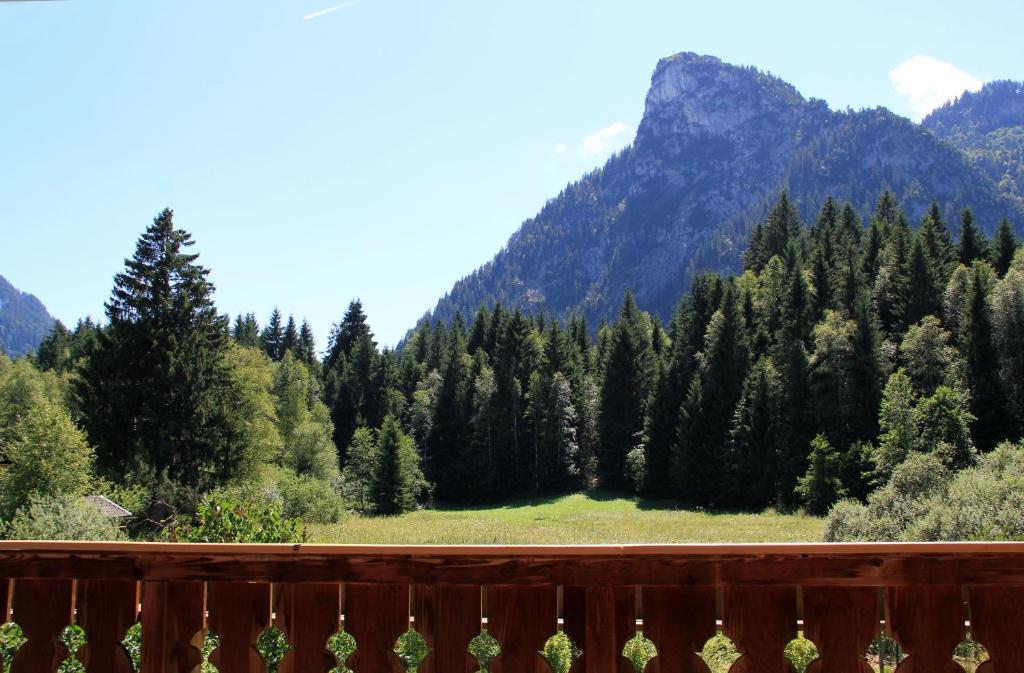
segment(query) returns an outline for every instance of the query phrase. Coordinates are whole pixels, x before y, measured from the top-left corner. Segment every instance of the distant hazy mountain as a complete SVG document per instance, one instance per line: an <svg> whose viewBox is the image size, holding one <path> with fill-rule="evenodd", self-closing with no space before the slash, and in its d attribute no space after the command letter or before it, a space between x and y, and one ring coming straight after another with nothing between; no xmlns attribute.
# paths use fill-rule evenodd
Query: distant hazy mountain
<svg viewBox="0 0 1024 673"><path fill-rule="evenodd" d="M752 226L785 188L808 219L828 195L851 201L866 214L883 189L891 189L916 222L935 197L942 203L948 220L954 222L960 209L970 204L982 226L990 232L1004 215L1020 227L1024 220L1024 204L997 180L987 163L973 154L973 145L897 116L883 108L853 112L832 112L823 100L805 99L792 85L754 68L729 65L713 57L684 53L661 60L654 72L644 115L633 144L549 201L536 216L526 221L492 260L462 280L437 304L432 316L447 320L459 309L468 317L481 304L497 303L558 314L579 311L593 324L614 315L626 289L632 289L641 307L667 317L696 269L738 269L740 253ZM1005 129L990 107L1002 110L1003 103L966 105L967 96L948 108L968 107L959 116L990 135Z"/></svg>
<svg viewBox="0 0 1024 673"><path fill-rule="evenodd" d="M33 295L20 291L9 283L4 277L0 275L0 350L11 357L18 357L36 349L42 339L53 327L55 320L48 312L45 306Z"/></svg>

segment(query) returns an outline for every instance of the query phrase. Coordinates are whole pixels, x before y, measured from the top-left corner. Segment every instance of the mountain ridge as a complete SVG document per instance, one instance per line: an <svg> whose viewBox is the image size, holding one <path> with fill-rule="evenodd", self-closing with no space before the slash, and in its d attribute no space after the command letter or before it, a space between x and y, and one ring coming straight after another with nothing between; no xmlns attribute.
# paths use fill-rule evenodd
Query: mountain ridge
<svg viewBox="0 0 1024 673"><path fill-rule="evenodd" d="M613 316L626 289L632 289L640 306L666 319L696 270L737 271L740 253L753 224L764 216L779 192L787 190L805 218L811 218L825 195L851 201L864 214L883 190L890 189L915 222L935 198L942 203L947 220L952 222L962 207L971 206L984 229L991 231L1005 215L1019 228L1024 224L1024 204L1003 193L987 171L952 142L884 108L833 112L823 100L804 97L791 83L753 67L730 65L715 57L684 52L661 59L653 72L642 119L633 142L549 200L534 217L527 219L493 258L455 284L425 318L449 321L459 310L465 317L481 304L501 303L531 312L544 309L553 314L582 313L592 325Z"/></svg>
<svg viewBox="0 0 1024 673"><path fill-rule="evenodd" d="M20 357L36 350L40 342L53 327L56 321L49 313L44 304L34 295L20 290L12 285L7 279L0 275L0 351L13 358Z"/></svg>

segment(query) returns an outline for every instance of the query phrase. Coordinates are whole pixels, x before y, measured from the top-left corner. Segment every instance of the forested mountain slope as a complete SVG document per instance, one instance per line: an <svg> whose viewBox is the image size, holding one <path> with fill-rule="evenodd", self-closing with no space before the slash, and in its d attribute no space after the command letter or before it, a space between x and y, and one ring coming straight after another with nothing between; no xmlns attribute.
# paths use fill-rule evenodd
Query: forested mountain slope
<svg viewBox="0 0 1024 673"><path fill-rule="evenodd" d="M36 349L43 337L47 335L53 326L55 321L40 300L33 295L20 291L8 282L4 277L0 275L0 351L12 357L18 357Z"/></svg>
<svg viewBox="0 0 1024 673"><path fill-rule="evenodd" d="M953 143L943 142L932 132L884 109L834 112L821 100L805 99L791 84L753 68L732 66L712 57L683 52L662 60L654 71L642 121L632 144L548 202L536 216L526 221L492 260L463 279L436 305L431 317L448 321L460 310L467 317L478 305L498 302L536 313L541 309L558 316L577 311L594 325L613 316L624 290L632 289L640 306L665 319L697 270L735 271L753 223L762 219L781 190L786 189L803 216L810 219L827 195L866 210L882 190L889 189L915 223L935 198L943 205L945 219L952 221L963 206L971 205L983 230L991 232L1004 215L1018 228L1024 223L1024 204L1000 188L992 173ZM979 107L974 114L989 114Z"/></svg>

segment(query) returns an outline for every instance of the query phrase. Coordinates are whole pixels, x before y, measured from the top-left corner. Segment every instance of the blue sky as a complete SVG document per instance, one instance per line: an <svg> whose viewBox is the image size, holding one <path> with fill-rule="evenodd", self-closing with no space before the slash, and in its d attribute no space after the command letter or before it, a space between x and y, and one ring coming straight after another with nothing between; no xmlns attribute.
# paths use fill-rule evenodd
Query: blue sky
<svg viewBox="0 0 1024 673"><path fill-rule="evenodd" d="M313 323L320 347L352 297L361 297L380 341L392 345L454 282L493 256L517 227L549 198L633 138L651 73L659 57L690 50L771 71L835 108L883 105L914 118L958 88L998 78L1024 79L1024 2L820 2L566 1L292 0L69 0L62 2L0 2L0 275L37 296L66 324L87 313L99 317L116 273L150 219L165 206L174 207L178 224L193 233L202 262L211 268L222 312L255 311L262 323L275 305Z"/></svg>

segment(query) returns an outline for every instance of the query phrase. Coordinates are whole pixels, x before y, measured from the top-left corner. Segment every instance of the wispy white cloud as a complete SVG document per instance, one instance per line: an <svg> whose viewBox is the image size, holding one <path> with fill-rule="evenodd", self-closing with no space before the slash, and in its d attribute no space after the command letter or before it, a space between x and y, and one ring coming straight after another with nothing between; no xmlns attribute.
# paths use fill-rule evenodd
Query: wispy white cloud
<svg viewBox="0 0 1024 673"><path fill-rule="evenodd" d="M344 3L319 10L309 13L303 16L303 20L309 20L314 19L331 14L340 10L346 9L358 4L360 0L352 0L354 1Z"/></svg>
<svg viewBox="0 0 1024 673"><path fill-rule="evenodd" d="M566 153L568 150L568 145L564 143L557 143L552 150L554 154L559 155Z"/></svg>
<svg viewBox="0 0 1024 673"><path fill-rule="evenodd" d="M629 134L633 129L622 121L617 121L609 126L583 138L581 151L584 156L600 156L629 142Z"/></svg>
<svg viewBox="0 0 1024 673"><path fill-rule="evenodd" d="M900 64L889 73L890 78L898 93L910 99L912 112L918 120L936 108L960 95L965 91L979 89L983 84L979 79L950 63L922 54L918 54Z"/></svg>

